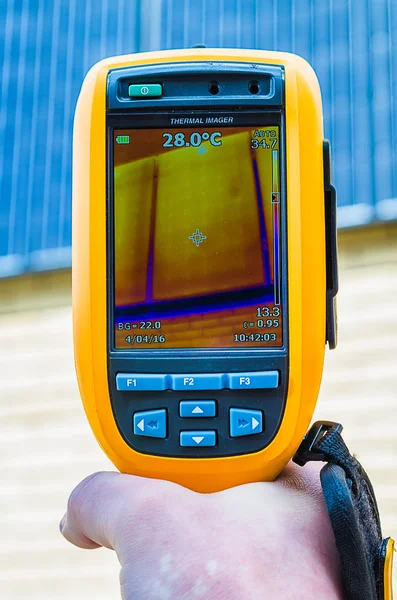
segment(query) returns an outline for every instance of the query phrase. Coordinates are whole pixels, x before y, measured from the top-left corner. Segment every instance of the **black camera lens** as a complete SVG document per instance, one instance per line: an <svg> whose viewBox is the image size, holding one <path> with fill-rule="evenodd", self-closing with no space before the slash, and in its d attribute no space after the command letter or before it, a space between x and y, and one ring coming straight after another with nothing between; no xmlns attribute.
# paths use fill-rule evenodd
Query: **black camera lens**
<svg viewBox="0 0 397 600"><path fill-rule="evenodd" d="M208 87L210 94L215 95L217 95L218 94L220 90L219 83L216 81L211 81Z"/></svg>
<svg viewBox="0 0 397 600"><path fill-rule="evenodd" d="M258 94L260 89L258 81L251 81L248 87L251 94Z"/></svg>

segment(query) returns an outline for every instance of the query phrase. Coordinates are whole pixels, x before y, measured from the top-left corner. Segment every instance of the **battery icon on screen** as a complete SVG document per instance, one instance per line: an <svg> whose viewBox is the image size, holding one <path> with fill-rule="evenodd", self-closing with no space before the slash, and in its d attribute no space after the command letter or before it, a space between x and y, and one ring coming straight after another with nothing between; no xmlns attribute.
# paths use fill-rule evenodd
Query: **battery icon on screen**
<svg viewBox="0 0 397 600"><path fill-rule="evenodd" d="M128 135L119 135L114 139L116 139L116 143L121 144L129 144L130 142L130 136Z"/></svg>

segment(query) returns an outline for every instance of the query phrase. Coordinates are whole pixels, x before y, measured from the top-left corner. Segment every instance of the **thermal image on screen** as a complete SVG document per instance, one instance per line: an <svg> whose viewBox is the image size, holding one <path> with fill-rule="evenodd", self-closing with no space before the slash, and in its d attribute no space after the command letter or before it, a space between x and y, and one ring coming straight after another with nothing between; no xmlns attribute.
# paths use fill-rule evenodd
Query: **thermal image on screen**
<svg viewBox="0 0 397 600"><path fill-rule="evenodd" d="M116 349L223 348L282 347L282 300L281 295L279 126L207 127L156 129L119 129L113 131L114 165L114 309Z"/></svg>

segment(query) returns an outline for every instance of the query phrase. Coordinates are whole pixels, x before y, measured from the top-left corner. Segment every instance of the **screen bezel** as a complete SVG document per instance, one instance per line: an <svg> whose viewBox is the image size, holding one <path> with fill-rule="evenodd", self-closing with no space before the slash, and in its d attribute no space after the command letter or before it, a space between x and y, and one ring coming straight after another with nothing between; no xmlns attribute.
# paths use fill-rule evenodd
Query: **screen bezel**
<svg viewBox="0 0 397 600"><path fill-rule="evenodd" d="M106 188L107 258L107 338L109 355L117 357L144 358L155 357L159 358L171 356L175 358L202 355L229 355L235 357L251 355L252 357L273 354L287 353L288 345L288 282L287 247L287 213L286 180L285 121L283 110L271 110L245 109L236 111L227 108L212 110L158 111L111 114L107 114L107 184ZM281 283L282 333L283 344L279 346L234 347L168 348L147 348L141 349L115 348L114 299L115 295L114 258L115 254L114 237L114 130L119 129L180 129L181 125L170 125L170 118L203 117L233 117L233 127L248 126L261 127L275 125L279 126L280 178L280 206L281 210L280 229L280 242L282 273ZM216 124L220 129L230 127L230 124ZM182 125L187 129L194 129L196 125Z"/></svg>

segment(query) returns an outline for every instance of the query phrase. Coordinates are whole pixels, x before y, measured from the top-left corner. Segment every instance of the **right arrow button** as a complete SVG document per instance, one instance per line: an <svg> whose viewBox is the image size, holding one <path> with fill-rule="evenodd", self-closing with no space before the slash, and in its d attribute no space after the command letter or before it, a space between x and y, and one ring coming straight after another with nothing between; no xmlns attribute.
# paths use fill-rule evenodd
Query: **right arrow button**
<svg viewBox="0 0 397 600"><path fill-rule="evenodd" d="M260 422L254 417L253 416L251 421L252 427L253 432L260 424Z"/></svg>
<svg viewBox="0 0 397 600"><path fill-rule="evenodd" d="M236 408L231 408L229 416L230 434L231 437L239 437L261 433L263 430L263 413L259 410Z"/></svg>

